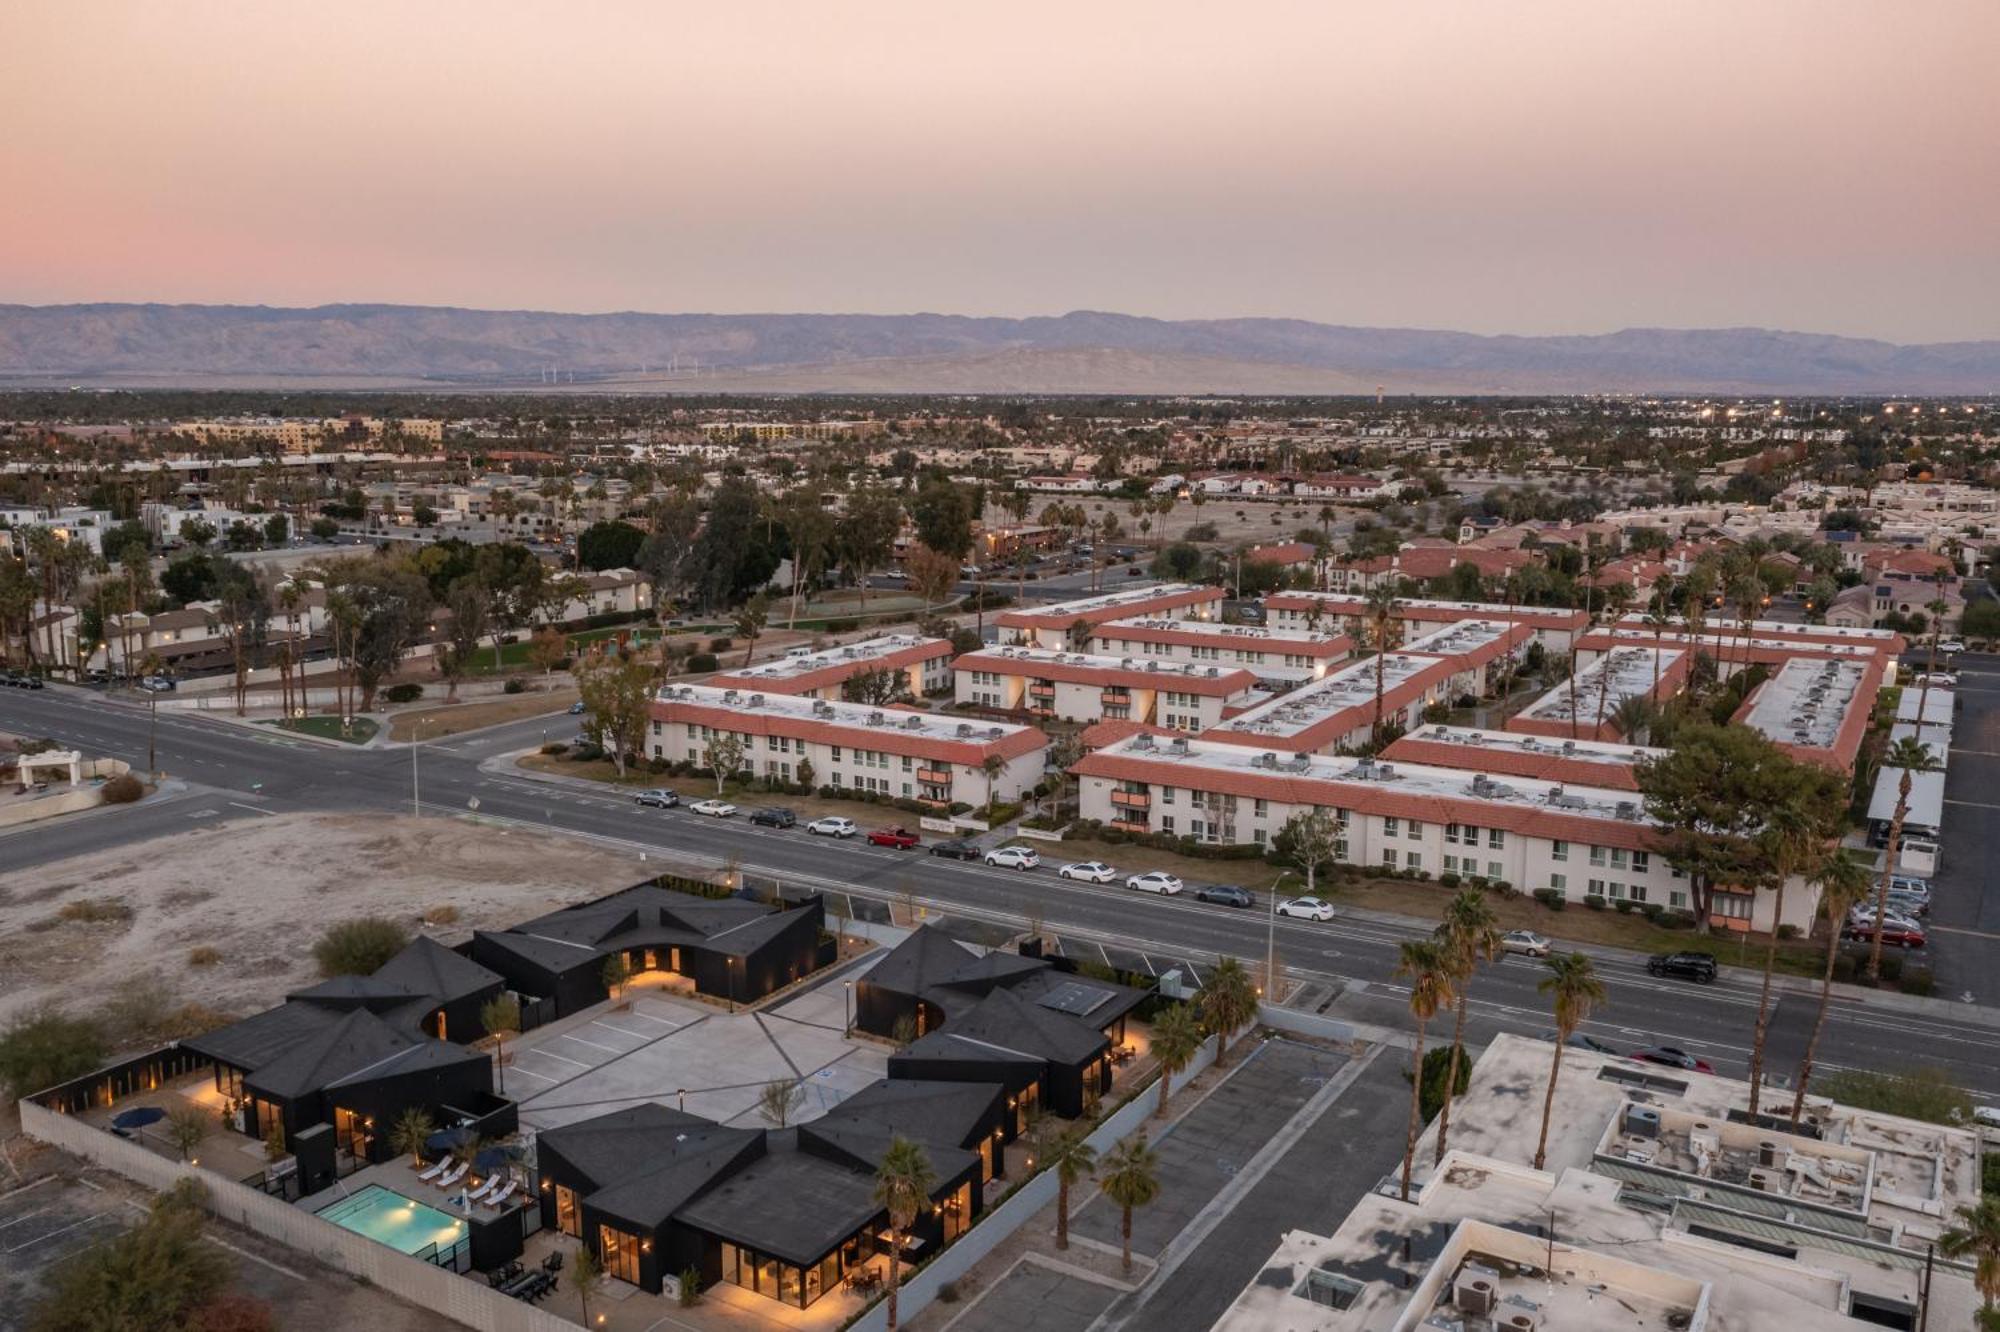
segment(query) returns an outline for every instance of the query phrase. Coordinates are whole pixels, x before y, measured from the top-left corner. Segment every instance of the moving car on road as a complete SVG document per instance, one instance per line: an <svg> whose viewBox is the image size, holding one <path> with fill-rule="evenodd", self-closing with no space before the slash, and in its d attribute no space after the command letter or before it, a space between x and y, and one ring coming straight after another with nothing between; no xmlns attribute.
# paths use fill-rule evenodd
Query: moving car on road
<svg viewBox="0 0 2000 1332"><path fill-rule="evenodd" d="M1648 959L1647 968L1650 975L1692 980L1701 984L1713 983L1718 974L1716 961L1710 954L1695 952L1675 952L1656 955Z"/></svg>
<svg viewBox="0 0 2000 1332"><path fill-rule="evenodd" d="M688 807L691 813L716 818L726 818L734 815L739 811L735 805L719 799L709 798L694 803Z"/></svg>
<svg viewBox="0 0 2000 1332"><path fill-rule="evenodd" d="M1714 1069L1708 1062L1674 1047L1666 1046L1655 1046L1633 1051L1629 1057L1636 1060L1704 1073L1713 1073Z"/></svg>
<svg viewBox="0 0 2000 1332"><path fill-rule="evenodd" d="M1181 879L1164 871L1151 871L1129 876L1126 880L1126 889L1156 893L1166 895L1177 895L1182 891L1184 886Z"/></svg>
<svg viewBox="0 0 2000 1332"><path fill-rule="evenodd" d="M839 816L828 816L817 819L806 825L806 831L811 835L830 836L844 839L856 836L859 830L853 820Z"/></svg>
<svg viewBox="0 0 2000 1332"><path fill-rule="evenodd" d="M1015 845L996 849L985 854L984 863L991 866L1026 870L1038 867L1040 863L1039 854L1034 848Z"/></svg>
<svg viewBox="0 0 2000 1332"><path fill-rule="evenodd" d="M797 820L794 810L784 807L765 807L753 811L749 817L749 822L755 825L772 827L781 829L795 827Z"/></svg>
<svg viewBox="0 0 2000 1332"><path fill-rule="evenodd" d="M932 844L928 849L930 855L965 861L975 861L981 859L981 852L976 842L970 839L955 839Z"/></svg>
<svg viewBox="0 0 2000 1332"><path fill-rule="evenodd" d="M1334 918L1335 910L1332 904L1315 897L1303 896L1282 900L1276 907L1277 914L1292 917L1318 921L1327 921Z"/></svg>
<svg viewBox="0 0 2000 1332"><path fill-rule="evenodd" d="M1505 933L1501 938L1502 951L1509 953L1517 953L1536 958L1544 958L1550 955L1552 944L1547 937L1528 930L1513 930Z"/></svg>
<svg viewBox="0 0 2000 1332"><path fill-rule="evenodd" d="M670 789L661 788L641 791L634 795L635 804L645 807L652 807L665 809L677 807L680 803L680 798L677 792Z"/></svg>
<svg viewBox="0 0 2000 1332"><path fill-rule="evenodd" d="M1116 876L1117 872L1115 868L1103 862L1091 861L1066 864L1058 869L1058 877L1071 880L1103 884L1111 882Z"/></svg>
<svg viewBox="0 0 2000 1332"><path fill-rule="evenodd" d="M586 710L584 703L580 699L571 705L568 710L568 715L582 715Z"/></svg>
<svg viewBox="0 0 2000 1332"><path fill-rule="evenodd" d="M1240 886L1214 884L1199 886L1192 895L1198 901L1223 905L1235 908L1247 908L1255 905L1255 896Z"/></svg>
<svg viewBox="0 0 2000 1332"><path fill-rule="evenodd" d="M872 830L867 837L868 844L901 850L915 848L920 842L918 835L900 827Z"/></svg>

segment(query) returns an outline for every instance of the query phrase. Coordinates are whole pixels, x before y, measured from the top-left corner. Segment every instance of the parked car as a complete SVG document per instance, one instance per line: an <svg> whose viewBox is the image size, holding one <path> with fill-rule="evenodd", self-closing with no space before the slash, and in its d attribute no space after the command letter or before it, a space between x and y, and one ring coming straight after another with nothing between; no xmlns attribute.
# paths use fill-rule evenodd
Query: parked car
<svg viewBox="0 0 2000 1332"><path fill-rule="evenodd" d="M1633 1051L1630 1057L1636 1060L1704 1073L1714 1073L1713 1067L1706 1061L1671 1046L1655 1046Z"/></svg>
<svg viewBox="0 0 2000 1332"><path fill-rule="evenodd" d="M1128 889L1168 895L1177 895L1182 891L1184 886L1181 879L1163 871L1151 871L1129 876L1124 884Z"/></svg>
<svg viewBox="0 0 2000 1332"><path fill-rule="evenodd" d="M1111 882L1116 876L1117 872L1115 868L1103 862L1091 861L1065 864L1057 872L1060 878L1101 884Z"/></svg>
<svg viewBox="0 0 2000 1332"><path fill-rule="evenodd" d="M1915 923L1907 920L1890 917L1879 928L1883 944L1908 949L1925 948L1927 941L1922 928ZM1878 927L1871 921L1849 922L1842 935L1849 940L1872 941L1877 933Z"/></svg>
<svg viewBox="0 0 2000 1332"><path fill-rule="evenodd" d="M567 711L569 715L582 715L586 710L585 705L580 699L571 705Z"/></svg>
<svg viewBox="0 0 2000 1332"><path fill-rule="evenodd" d="M1621 1053L1609 1044L1581 1032L1575 1032L1565 1041L1569 1046L1608 1056L1617 1056ZM1561 1039L1557 1031L1547 1031L1541 1034L1541 1039L1547 1042L1554 1043Z"/></svg>
<svg viewBox="0 0 2000 1332"><path fill-rule="evenodd" d="M1948 654L1957 654L1965 651L1965 645L1961 640L1953 639L1943 639L1937 645L1938 651Z"/></svg>
<svg viewBox="0 0 2000 1332"><path fill-rule="evenodd" d="M799 658L811 656L815 650L809 646L802 645L788 648L785 655L789 658Z"/></svg>
<svg viewBox="0 0 2000 1332"><path fill-rule="evenodd" d="M1885 899L1889 914L1918 920L1929 914L1931 908L1930 895L1907 892L1891 889Z"/></svg>
<svg viewBox="0 0 2000 1332"><path fill-rule="evenodd" d="M642 791L635 794L634 801L639 806L660 808L664 809L677 807L681 802L678 793L670 789L659 788Z"/></svg>
<svg viewBox="0 0 2000 1332"><path fill-rule="evenodd" d="M725 818L735 815L738 811L735 805L719 799L709 798L694 803L688 807L690 812L708 817Z"/></svg>
<svg viewBox="0 0 2000 1332"><path fill-rule="evenodd" d="M977 843L970 839L954 839L932 844L928 849L930 855L965 861L976 861L981 859L982 853Z"/></svg>
<svg viewBox="0 0 2000 1332"><path fill-rule="evenodd" d="M1992 1130L2000 1130L2000 1106L1983 1105L1975 1107L1972 1113L1972 1119L1974 1123L1984 1128Z"/></svg>
<svg viewBox="0 0 2000 1332"><path fill-rule="evenodd" d="M996 849L985 854L984 863L991 866L1026 870L1038 867L1040 863L1039 853L1033 848L1015 845Z"/></svg>
<svg viewBox="0 0 2000 1332"><path fill-rule="evenodd" d="M1501 942L1503 951L1509 953L1519 953L1530 957L1541 958L1549 956L1552 946L1549 938L1528 930L1513 930L1503 934Z"/></svg>
<svg viewBox="0 0 2000 1332"><path fill-rule="evenodd" d="M794 811L785 807L764 807L753 811L749 817L749 822L755 825L784 829L794 827L798 821Z"/></svg>
<svg viewBox="0 0 2000 1332"><path fill-rule="evenodd" d="M140 679L139 685L141 689L151 692L166 692L175 690L177 686L176 682L168 676L150 675Z"/></svg>
<svg viewBox="0 0 2000 1332"><path fill-rule="evenodd" d="M1872 904L1854 906L1849 913L1846 924L1852 927L1868 927L1875 923L1877 914ZM1914 917L1892 907L1881 915L1883 922L1891 928L1919 928L1919 923Z"/></svg>
<svg viewBox="0 0 2000 1332"><path fill-rule="evenodd" d="M900 827L872 830L867 837L867 841L872 845L887 847L900 850L912 849L919 845L920 839L918 835Z"/></svg>
<svg viewBox="0 0 2000 1332"><path fill-rule="evenodd" d="M1276 913L1285 916L1325 922L1334 918L1335 910L1332 904L1316 897L1302 896L1282 900L1277 904Z"/></svg>
<svg viewBox="0 0 2000 1332"><path fill-rule="evenodd" d="M15 687L31 690L42 690L46 685L41 677L29 673L23 672L12 676L7 683ZM172 688L171 681L166 687Z"/></svg>
<svg viewBox="0 0 2000 1332"><path fill-rule="evenodd" d="M806 831L811 835L830 836L844 839L856 836L859 830L853 820L839 816L827 816L815 820L806 825Z"/></svg>
<svg viewBox="0 0 2000 1332"><path fill-rule="evenodd" d="M1194 890L1193 896L1198 901L1223 905L1235 908L1249 908L1255 905L1255 896L1239 886L1215 884L1201 886Z"/></svg>
<svg viewBox="0 0 2000 1332"><path fill-rule="evenodd" d="M1647 969L1651 975L1692 980L1702 984L1712 983L1718 975L1716 962L1712 955L1696 952L1675 952L1655 955L1648 960Z"/></svg>

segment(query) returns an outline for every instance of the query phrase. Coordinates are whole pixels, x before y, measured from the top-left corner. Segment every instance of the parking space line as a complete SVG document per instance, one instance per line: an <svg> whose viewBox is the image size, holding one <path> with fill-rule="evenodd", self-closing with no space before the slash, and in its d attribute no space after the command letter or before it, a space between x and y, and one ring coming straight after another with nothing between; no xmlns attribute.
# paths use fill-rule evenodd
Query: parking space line
<svg viewBox="0 0 2000 1332"><path fill-rule="evenodd" d="M660 1039L658 1037L631 1031L601 1019L592 1019L592 1025L599 1026L623 1035L627 1035L641 1041Z"/></svg>
<svg viewBox="0 0 2000 1332"><path fill-rule="evenodd" d="M610 1054L626 1053L614 1047L586 1040L571 1033L562 1033L561 1038L573 1041L591 1048L601 1050Z"/></svg>
<svg viewBox="0 0 2000 1332"><path fill-rule="evenodd" d="M19 1245L13 1246L1 1252L10 1255L36 1246L56 1237L103 1219L106 1213L99 1213L80 1221L43 1235Z"/></svg>
<svg viewBox="0 0 2000 1332"><path fill-rule="evenodd" d="M668 1026L676 1030L683 1024L669 1019L657 1017L634 1008L631 1012L631 1016Z"/></svg>
<svg viewBox="0 0 2000 1332"><path fill-rule="evenodd" d="M559 1080L549 1075L541 1074L516 1063L509 1063L509 1071L525 1074L553 1084Z"/></svg>
<svg viewBox="0 0 2000 1332"><path fill-rule="evenodd" d="M50 1209L45 1207L33 1210L0 1224L0 1230L4 1230L12 1226L42 1214Z"/></svg>
<svg viewBox="0 0 2000 1332"><path fill-rule="evenodd" d="M586 1062L559 1055L539 1047L536 1047L524 1053L541 1055L547 1058L574 1065L580 1068L590 1069L594 1066Z"/></svg>

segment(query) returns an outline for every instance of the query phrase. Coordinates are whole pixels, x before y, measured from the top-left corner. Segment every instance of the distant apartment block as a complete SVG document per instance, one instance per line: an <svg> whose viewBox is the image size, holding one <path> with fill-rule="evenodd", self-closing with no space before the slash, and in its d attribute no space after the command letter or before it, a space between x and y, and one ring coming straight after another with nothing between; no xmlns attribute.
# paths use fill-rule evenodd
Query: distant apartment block
<svg viewBox="0 0 2000 1332"><path fill-rule="evenodd" d="M709 679L710 686L831 700L841 699L844 685L856 676L876 672L890 673L902 694L917 699L952 686L952 647L949 640L894 634L849 644L839 645L726 671Z"/></svg>
<svg viewBox="0 0 2000 1332"><path fill-rule="evenodd" d="M1258 677L1242 668L1195 663L1094 655L1023 646L1005 646L967 654L953 662L956 699L961 704L1028 713L1036 718L1088 723L1106 720L1127 720L1179 731L1199 731L1219 723L1227 711L1249 702Z"/></svg>
<svg viewBox="0 0 2000 1332"><path fill-rule="evenodd" d="M1094 653L1119 656L1134 655L1201 665L1215 665L1247 669L1262 680L1295 684L1317 679L1353 653L1353 641L1342 633L1224 624L1212 621L1140 616L1106 622L1095 627L1088 647Z"/></svg>
<svg viewBox="0 0 2000 1332"><path fill-rule="evenodd" d="M1218 588L1185 584L1161 584L1106 593L1065 602L1001 612L997 618L998 627L1011 642L1049 648L1073 648L1081 645L1070 638L1073 630L1087 631L1109 621L1134 617L1165 617L1200 620L1219 620L1223 592Z"/></svg>

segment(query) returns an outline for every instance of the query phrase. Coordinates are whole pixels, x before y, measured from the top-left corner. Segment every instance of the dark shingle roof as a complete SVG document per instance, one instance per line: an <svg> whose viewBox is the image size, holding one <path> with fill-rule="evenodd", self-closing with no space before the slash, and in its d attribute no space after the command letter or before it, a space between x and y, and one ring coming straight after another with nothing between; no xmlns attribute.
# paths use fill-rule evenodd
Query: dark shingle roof
<svg viewBox="0 0 2000 1332"><path fill-rule="evenodd" d="M903 1052L905 1057L932 1058L1034 1058L1067 1065L1082 1065L1108 1046L1108 1039L1095 1026L1035 1004L1006 989L996 989L967 1011L952 1017L947 1028L922 1037Z"/></svg>
<svg viewBox="0 0 2000 1332"><path fill-rule="evenodd" d="M462 998L503 983L500 976L430 938L419 937L377 970L370 980L402 984L417 994L428 997L440 1004Z"/></svg>
<svg viewBox="0 0 2000 1332"><path fill-rule="evenodd" d="M873 1170L850 1168L799 1150L795 1135L775 1131L767 1134L768 1153L736 1174L721 1181L677 1214L682 1223L800 1265L812 1264L870 1223L882 1210L875 1200Z"/></svg>
<svg viewBox="0 0 2000 1332"><path fill-rule="evenodd" d="M868 971L862 979L862 983L904 995L919 996L926 990L944 983L977 957L972 950L931 925L924 925L914 931Z"/></svg>
<svg viewBox="0 0 2000 1332"><path fill-rule="evenodd" d="M801 1130L815 1134L867 1126L923 1142L962 1147L988 1123L1005 1094L999 1083L884 1079L861 1090Z"/></svg>
<svg viewBox="0 0 2000 1332"><path fill-rule="evenodd" d="M417 1043L418 1038L363 1008L336 1015L332 1022L304 1035L292 1048L251 1072L245 1083L273 1096L289 1099L325 1089Z"/></svg>

